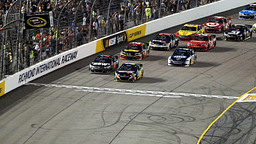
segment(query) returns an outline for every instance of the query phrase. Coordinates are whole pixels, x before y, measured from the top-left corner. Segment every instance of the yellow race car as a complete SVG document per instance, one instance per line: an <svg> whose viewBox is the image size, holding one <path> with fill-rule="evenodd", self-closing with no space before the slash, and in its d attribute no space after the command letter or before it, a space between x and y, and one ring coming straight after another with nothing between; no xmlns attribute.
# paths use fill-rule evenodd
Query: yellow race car
<svg viewBox="0 0 256 144"><path fill-rule="evenodd" d="M194 25L196 24L186 24L174 35L180 39L178 40L184 41L194 39L192 38L196 35L194 34L204 34L205 32L205 30L203 26L198 24Z"/></svg>

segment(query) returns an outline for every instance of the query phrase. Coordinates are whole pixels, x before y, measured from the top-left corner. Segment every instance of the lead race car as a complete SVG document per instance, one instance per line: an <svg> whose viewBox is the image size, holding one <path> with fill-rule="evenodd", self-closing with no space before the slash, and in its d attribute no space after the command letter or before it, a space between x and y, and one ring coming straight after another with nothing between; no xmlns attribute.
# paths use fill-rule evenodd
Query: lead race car
<svg viewBox="0 0 256 144"><path fill-rule="evenodd" d="M212 17L204 24L203 25L205 29L206 32L209 33L220 33L225 31L229 29L231 25L231 17L215 16L213 17Z"/></svg>
<svg viewBox="0 0 256 144"><path fill-rule="evenodd" d="M180 39L178 40L187 41L193 39L193 38L195 35L196 34L203 34L205 33L205 29L204 29L203 25L193 24L186 24L174 35Z"/></svg>
<svg viewBox="0 0 256 144"><path fill-rule="evenodd" d="M197 51L208 51L210 49L214 48L216 45L216 37L215 35L203 34L197 34L193 39L188 42L187 47L187 48L191 48L196 50Z"/></svg>
<svg viewBox="0 0 256 144"><path fill-rule="evenodd" d="M171 50L169 49L174 48L178 46L179 41L180 40L173 35L174 34L164 33L159 33L154 39L149 42L149 45L150 49L156 49Z"/></svg>
<svg viewBox="0 0 256 144"><path fill-rule="evenodd" d="M120 52L120 59L125 59L138 60L142 60L144 58L149 56L149 52L150 52L148 45L146 43L138 42L130 42L127 47Z"/></svg>
<svg viewBox="0 0 256 144"><path fill-rule="evenodd" d="M195 50L193 49L183 48L179 48L177 49L176 49L172 55L168 58L168 65L171 66L175 65L179 65L187 67L191 66L190 65L195 63L197 59L197 54Z"/></svg>
<svg viewBox="0 0 256 144"><path fill-rule="evenodd" d="M117 81L128 81L135 82L137 80L142 79L144 71L143 69L143 65L142 64L128 63L123 63L120 67L115 73L115 75L114 80Z"/></svg>
<svg viewBox="0 0 256 144"><path fill-rule="evenodd" d="M238 19L247 20L256 20L256 3L252 3L254 4L250 4L248 5L241 11L239 13Z"/></svg>
<svg viewBox="0 0 256 144"><path fill-rule="evenodd" d="M252 25L238 24L233 24L230 29L223 34L224 40L232 40L241 41L246 40L252 37L252 31L253 33Z"/></svg>
<svg viewBox="0 0 256 144"><path fill-rule="evenodd" d="M89 72L92 73L99 73L110 72L114 70L117 70L119 64L118 60L118 56L106 55L101 55L97 56L93 62L89 65Z"/></svg>

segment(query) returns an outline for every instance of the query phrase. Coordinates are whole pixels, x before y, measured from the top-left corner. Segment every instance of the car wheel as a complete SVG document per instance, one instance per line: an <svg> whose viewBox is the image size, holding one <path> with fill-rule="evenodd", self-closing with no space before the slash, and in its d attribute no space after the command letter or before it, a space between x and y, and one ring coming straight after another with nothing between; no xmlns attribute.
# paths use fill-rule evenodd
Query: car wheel
<svg viewBox="0 0 256 144"><path fill-rule="evenodd" d="M178 45L179 41L178 41L176 42L175 43L175 49Z"/></svg>
<svg viewBox="0 0 256 144"><path fill-rule="evenodd" d="M252 32L250 32L250 38L252 38Z"/></svg>
<svg viewBox="0 0 256 144"><path fill-rule="evenodd" d="M228 39L228 37L226 36L224 36L224 40L227 41Z"/></svg>
<svg viewBox="0 0 256 144"><path fill-rule="evenodd" d="M143 73L145 72L142 72L141 76L141 80L143 77Z"/></svg>
<svg viewBox="0 0 256 144"><path fill-rule="evenodd" d="M206 51L210 50L209 49L209 43L206 48Z"/></svg>
<svg viewBox="0 0 256 144"><path fill-rule="evenodd" d="M132 81L133 83L136 82L137 78L137 74Z"/></svg>
<svg viewBox="0 0 256 144"><path fill-rule="evenodd" d="M213 49L214 48L216 47L216 42L215 41Z"/></svg>

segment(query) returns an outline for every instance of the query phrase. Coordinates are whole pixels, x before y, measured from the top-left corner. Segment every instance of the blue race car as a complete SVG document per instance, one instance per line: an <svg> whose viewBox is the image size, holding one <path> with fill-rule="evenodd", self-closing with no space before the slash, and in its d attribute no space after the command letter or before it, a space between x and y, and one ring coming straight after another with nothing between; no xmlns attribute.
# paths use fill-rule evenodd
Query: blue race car
<svg viewBox="0 0 256 144"><path fill-rule="evenodd" d="M254 4L250 4L248 5L241 11L239 13L238 19L245 20L256 20L256 3L252 3Z"/></svg>
<svg viewBox="0 0 256 144"><path fill-rule="evenodd" d="M168 61L168 65L171 66L175 65L179 65L187 67L191 66L190 65L195 63L197 59L197 54L195 50L194 49L182 48L178 48L174 51L173 55L169 56Z"/></svg>

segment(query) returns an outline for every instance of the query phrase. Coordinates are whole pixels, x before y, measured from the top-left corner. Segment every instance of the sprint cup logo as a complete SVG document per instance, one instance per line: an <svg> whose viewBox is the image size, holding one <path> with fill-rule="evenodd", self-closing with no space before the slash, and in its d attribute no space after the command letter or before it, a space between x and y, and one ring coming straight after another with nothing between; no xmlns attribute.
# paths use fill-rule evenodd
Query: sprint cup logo
<svg viewBox="0 0 256 144"><path fill-rule="evenodd" d="M47 25L47 20L44 19L40 17L32 17L28 19L27 20L27 24L32 27L37 27L38 28L43 27Z"/></svg>
<svg viewBox="0 0 256 144"><path fill-rule="evenodd" d="M128 42L142 37L145 36L146 28L146 24L144 24L144 25L136 27L132 29L126 31L127 36L127 40Z"/></svg>

